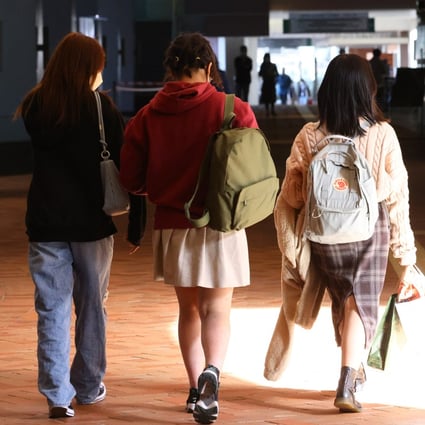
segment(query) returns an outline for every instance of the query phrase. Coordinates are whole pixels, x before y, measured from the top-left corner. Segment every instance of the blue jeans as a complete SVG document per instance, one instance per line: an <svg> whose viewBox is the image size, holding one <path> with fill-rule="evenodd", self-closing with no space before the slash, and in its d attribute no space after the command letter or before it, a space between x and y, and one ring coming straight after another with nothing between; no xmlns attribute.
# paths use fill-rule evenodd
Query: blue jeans
<svg viewBox="0 0 425 425"><path fill-rule="evenodd" d="M98 394L99 386L104 376L106 367L106 313L105 309L114 242L113 236L91 242L30 242L29 247L29 267L35 286L35 307L38 317L37 327L38 335L38 389L47 399L49 405L69 405L75 395L80 403L90 403ZM75 355L70 368L71 320L73 300L75 308Z"/></svg>

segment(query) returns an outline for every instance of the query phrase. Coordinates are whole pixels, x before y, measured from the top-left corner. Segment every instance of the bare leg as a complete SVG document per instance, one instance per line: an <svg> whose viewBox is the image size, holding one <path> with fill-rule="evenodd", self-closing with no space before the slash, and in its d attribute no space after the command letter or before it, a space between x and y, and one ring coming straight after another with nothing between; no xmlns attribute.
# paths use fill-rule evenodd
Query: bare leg
<svg viewBox="0 0 425 425"><path fill-rule="evenodd" d="M199 312L201 320L201 341L205 357L205 369L199 377L198 384L199 399L194 407L193 414L195 421L199 423L213 423L218 417L219 412L218 395L218 391L220 379L220 371L222 368L227 350L230 334L230 315L232 300L233 288L220 288L214 289L198 288L198 292Z"/></svg>
<svg viewBox="0 0 425 425"><path fill-rule="evenodd" d="M356 305L354 297L350 296L346 302L344 310L344 320L342 326L341 339L341 366L347 366L357 370L359 367L363 358L365 342L365 330Z"/></svg>
<svg viewBox="0 0 425 425"><path fill-rule="evenodd" d="M203 369L205 364L205 359L202 348L201 341L201 322L198 307L198 288L189 288L175 287L175 290L179 305L179 313L178 330L179 342L184 364L187 372L190 387L197 388L197 380Z"/></svg>
<svg viewBox="0 0 425 425"><path fill-rule="evenodd" d="M198 399L195 405L190 392L185 411L192 412L196 421L202 423L211 423L217 419L219 410L217 397L220 371L223 365L228 346L230 335L230 315L233 292L233 288L220 288L210 289L197 287L193 288L174 287L179 304L179 318L178 331L180 348L191 388L198 388Z"/></svg>
<svg viewBox="0 0 425 425"><path fill-rule="evenodd" d="M205 366L211 364L221 370L223 365L228 346L230 335L230 314L232 302L233 288L220 288L214 289L198 288L199 292L199 311L202 325L201 332L201 339L205 357Z"/></svg>
<svg viewBox="0 0 425 425"><path fill-rule="evenodd" d="M365 341L365 331L353 296L350 296L347 300L344 307L344 320L342 324L342 328L341 335L342 339L341 344L341 372L335 399L334 404L342 413L347 412L360 412L362 408L361 404L355 399L356 383L359 368L363 354Z"/></svg>

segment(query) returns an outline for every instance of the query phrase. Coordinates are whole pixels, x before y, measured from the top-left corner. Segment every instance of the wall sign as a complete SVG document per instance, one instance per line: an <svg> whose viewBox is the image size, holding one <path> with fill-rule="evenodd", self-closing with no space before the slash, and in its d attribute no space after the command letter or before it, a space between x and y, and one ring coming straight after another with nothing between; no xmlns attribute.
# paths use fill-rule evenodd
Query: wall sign
<svg viewBox="0 0 425 425"><path fill-rule="evenodd" d="M283 25L283 33L343 33L374 32L374 19L369 19L367 12L319 12L315 13L289 13L289 20L284 20Z"/></svg>

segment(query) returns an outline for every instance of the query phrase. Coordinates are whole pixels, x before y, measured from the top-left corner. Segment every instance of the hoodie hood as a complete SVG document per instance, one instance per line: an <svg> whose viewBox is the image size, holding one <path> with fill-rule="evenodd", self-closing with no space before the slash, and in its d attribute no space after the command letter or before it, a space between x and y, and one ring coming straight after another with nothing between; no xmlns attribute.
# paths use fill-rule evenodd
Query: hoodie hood
<svg viewBox="0 0 425 425"><path fill-rule="evenodd" d="M172 82L167 82L151 101L149 106L154 110L163 114L178 114L195 108L205 101L209 97L217 91L214 86L207 82L203 83L190 83L178 81L174 81Z"/></svg>

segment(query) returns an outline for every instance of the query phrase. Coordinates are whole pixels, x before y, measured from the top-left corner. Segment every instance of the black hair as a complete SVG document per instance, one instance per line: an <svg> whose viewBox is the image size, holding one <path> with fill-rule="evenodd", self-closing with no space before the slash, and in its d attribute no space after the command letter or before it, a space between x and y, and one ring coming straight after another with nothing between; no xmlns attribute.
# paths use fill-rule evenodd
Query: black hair
<svg viewBox="0 0 425 425"><path fill-rule="evenodd" d="M175 38L168 47L165 53L164 65L166 69L165 81L178 80L185 76L192 77L192 70L203 69L207 70L210 63L211 65L210 76L216 86L222 86L222 81L218 70L216 56L208 40L201 33L183 33Z"/></svg>
<svg viewBox="0 0 425 425"><path fill-rule="evenodd" d="M359 121L360 117L364 119L371 125L377 122L385 121L384 115L377 105L376 98L377 85L369 63L366 59L354 54L342 54L335 57L329 64L318 92L319 126L325 126L328 132L341 134L349 137L353 137L366 133Z"/></svg>

